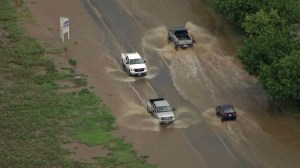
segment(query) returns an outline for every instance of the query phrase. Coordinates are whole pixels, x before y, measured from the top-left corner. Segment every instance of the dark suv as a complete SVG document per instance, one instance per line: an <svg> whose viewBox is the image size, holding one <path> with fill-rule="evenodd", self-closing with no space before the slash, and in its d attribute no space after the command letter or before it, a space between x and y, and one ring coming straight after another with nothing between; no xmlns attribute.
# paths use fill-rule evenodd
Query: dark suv
<svg viewBox="0 0 300 168"><path fill-rule="evenodd" d="M220 105L216 107L216 115L220 117L221 119L221 121L228 120L235 120L237 116L237 115L232 105L228 104L222 104L224 105Z"/></svg>

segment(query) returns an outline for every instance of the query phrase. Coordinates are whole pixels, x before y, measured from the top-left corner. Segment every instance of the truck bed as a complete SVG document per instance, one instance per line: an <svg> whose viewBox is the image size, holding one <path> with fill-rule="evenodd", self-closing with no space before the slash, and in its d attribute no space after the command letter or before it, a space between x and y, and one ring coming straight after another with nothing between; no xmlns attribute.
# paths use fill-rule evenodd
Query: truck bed
<svg viewBox="0 0 300 168"><path fill-rule="evenodd" d="M177 47L185 48L188 47L192 47L194 42L192 38L185 27L175 27L170 29L169 30L168 35L168 39L173 41L175 44L175 49L177 49Z"/></svg>
<svg viewBox="0 0 300 168"><path fill-rule="evenodd" d="M163 98L157 98L153 99L149 99L150 104L152 104L156 101L160 101L165 99Z"/></svg>
<svg viewBox="0 0 300 168"><path fill-rule="evenodd" d="M176 36L178 40L191 40L190 36L187 34L175 34L175 36Z"/></svg>

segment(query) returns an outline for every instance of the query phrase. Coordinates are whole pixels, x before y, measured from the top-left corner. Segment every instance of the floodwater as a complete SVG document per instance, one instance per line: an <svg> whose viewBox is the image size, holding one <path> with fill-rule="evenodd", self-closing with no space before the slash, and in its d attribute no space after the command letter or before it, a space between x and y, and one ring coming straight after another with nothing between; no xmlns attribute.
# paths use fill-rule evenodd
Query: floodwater
<svg viewBox="0 0 300 168"><path fill-rule="evenodd" d="M117 123L120 127L119 135L125 136L128 141L134 144L135 149L141 154L149 156L148 162L157 164L161 167L276 167L297 167L300 163L300 142L299 123L292 118L281 114L275 117L269 114L278 109L258 83L254 77L249 76L235 56L236 49L222 32L222 27L211 17L201 0L155 0L149 1L127 0L121 1L93 0L90 1L102 16L95 19L103 29L103 34L107 34L106 39L114 39L106 43L107 57L113 61L115 66L106 67L106 72L111 79L115 86L120 86L118 93L119 101L113 100L107 100L117 119ZM160 125L145 109L147 98L164 97L176 108L175 115L176 119L175 123L168 125ZM121 67L119 62L120 52L128 52L137 50L147 61L149 73L146 77L128 77ZM186 26L196 42L192 48L174 50L174 43L167 41L167 32L169 27L181 25ZM221 122L215 113L215 106L223 103L229 103L235 106L238 116L236 121ZM116 89L108 85L106 89ZM113 51L113 46L120 46ZM130 89L134 94L128 95Z"/></svg>

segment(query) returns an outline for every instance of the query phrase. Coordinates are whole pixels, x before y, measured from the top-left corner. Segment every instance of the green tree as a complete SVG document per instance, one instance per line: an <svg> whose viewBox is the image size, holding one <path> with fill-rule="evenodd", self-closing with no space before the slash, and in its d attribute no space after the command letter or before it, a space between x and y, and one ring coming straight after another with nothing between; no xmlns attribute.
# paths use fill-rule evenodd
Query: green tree
<svg viewBox="0 0 300 168"><path fill-rule="evenodd" d="M247 14L252 14L257 12L260 8L263 3L264 5L266 0L215 0L214 3L214 4L216 11L220 13L225 15L229 20L237 23L240 24L242 23L244 19Z"/></svg>
<svg viewBox="0 0 300 168"><path fill-rule="evenodd" d="M282 59L278 62L271 65L266 65L262 66L261 71L259 74L259 79L261 83L266 90L274 99L281 100L295 100L299 101L300 99L300 50L299 50L291 52L288 56L287 56Z"/></svg>
<svg viewBox="0 0 300 168"><path fill-rule="evenodd" d="M294 24L299 23L300 19L300 2L297 0L275 0L277 1L272 0L268 0L265 6L266 9L270 10L274 9L277 10L279 15L287 20L289 24Z"/></svg>
<svg viewBox="0 0 300 168"><path fill-rule="evenodd" d="M282 58L289 54L292 50L294 46L293 38L291 34L291 30L284 19L278 15L276 10L272 10L267 14L263 9L254 14L248 15L247 16L243 25L246 32L249 36L238 54L238 58L239 57L250 74L254 75L258 75L262 65L270 65L278 61Z"/></svg>
<svg viewBox="0 0 300 168"><path fill-rule="evenodd" d="M249 74L254 75L258 75L260 70L260 67L264 65L270 65L284 57L288 54L290 53L293 48L293 42L290 37L285 34L283 34L266 33L258 36L252 36L248 38L245 42L243 47L239 50L238 57L240 58Z"/></svg>
<svg viewBox="0 0 300 168"><path fill-rule="evenodd" d="M270 34L284 33L289 34L290 31L286 22L286 19L283 18L278 15L277 10L273 10L273 8L268 14L265 10L261 9L257 13L248 15L246 16L242 26L247 34L251 36L253 35Z"/></svg>

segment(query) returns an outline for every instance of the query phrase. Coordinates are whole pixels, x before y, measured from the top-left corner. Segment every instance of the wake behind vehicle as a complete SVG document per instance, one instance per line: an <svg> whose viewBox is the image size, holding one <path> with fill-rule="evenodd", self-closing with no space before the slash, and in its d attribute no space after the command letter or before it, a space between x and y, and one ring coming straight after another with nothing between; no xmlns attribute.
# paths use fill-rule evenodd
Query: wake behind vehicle
<svg viewBox="0 0 300 168"><path fill-rule="evenodd" d="M237 116L236 112L233 106L229 104L222 104L224 105L220 105L216 107L216 115L220 117L222 122L226 120L234 120L238 117Z"/></svg>
<svg viewBox="0 0 300 168"><path fill-rule="evenodd" d="M136 52L132 52L134 53L121 53L121 58L122 64L126 72L127 72L129 76L139 75L139 76L148 74L147 73L147 68L145 64L146 60L145 62L140 55Z"/></svg>
<svg viewBox="0 0 300 168"><path fill-rule="evenodd" d="M187 28L183 27L176 27L169 29L168 34L168 38L169 40L174 42L175 46L175 50L176 49L179 47L183 48L192 47L194 41L188 32Z"/></svg>
<svg viewBox="0 0 300 168"><path fill-rule="evenodd" d="M168 101L162 98L158 98L154 99L149 99L147 102L147 111L153 115L154 117L158 119L161 124L166 123L166 124L171 123L175 121L175 117L174 114L175 108L171 108L171 107L168 102Z"/></svg>

